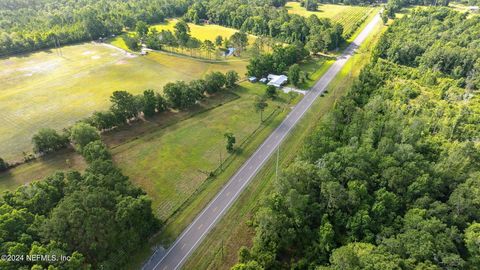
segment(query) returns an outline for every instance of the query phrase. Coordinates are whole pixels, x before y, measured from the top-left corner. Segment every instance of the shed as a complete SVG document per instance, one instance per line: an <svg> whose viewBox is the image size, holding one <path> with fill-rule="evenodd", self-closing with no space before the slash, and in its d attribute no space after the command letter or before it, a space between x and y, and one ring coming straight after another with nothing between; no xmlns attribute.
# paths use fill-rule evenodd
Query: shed
<svg viewBox="0 0 480 270"><path fill-rule="evenodd" d="M468 10L474 12L479 12L480 9L479 6L470 6L469 5Z"/></svg>
<svg viewBox="0 0 480 270"><path fill-rule="evenodd" d="M257 77L251 76L253 77L249 77L248 80L253 83L257 81Z"/></svg>

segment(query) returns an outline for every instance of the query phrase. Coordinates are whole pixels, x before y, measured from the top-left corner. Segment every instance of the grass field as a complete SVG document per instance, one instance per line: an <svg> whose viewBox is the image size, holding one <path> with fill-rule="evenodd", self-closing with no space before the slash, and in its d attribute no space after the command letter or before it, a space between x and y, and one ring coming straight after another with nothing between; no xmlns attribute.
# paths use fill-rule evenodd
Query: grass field
<svg viewBox="0 0 480 270"><path fill-rule="evenodd" d="M216 37L220 35L224 40L230 38L235 33L239 31L239 30L218 25L212 24L196 25L198 24L188 23L191 36L200 40L201 41L209 40L215 42ZM212 59L217 60L225 60L222 54L222 51L218 50L214 53L208 54L204 50L198 49L193 50L174 47L163 46L162 50L178 54L181 54L198 58L202 58L208 60ZM169 19L164 23L158 24L151 26L158 31L167 30L174 32L174 27L178 20L179 19ZM109 43L117 47L127 51L130 51L123 40L121 35L109 40ZM248 44L252 45L256 38L254 35L248 35ZM241 59L246 59L249 55L248 50L243 53ZM227 57L230 60L238 60L238 58ZM129 32L130 36L134 34L133 32ZM126 35L127 33L122 34Z"/></svg>
<svg viewBox="0 0 480 270"><path fill-rule="evenodd" d="M207 40L211 40L209 41L215 42L216 37L220 35L224 38L229 38L235 33L239 31L239 30L218 25L212 24L197 25L192 23L188 23L190 30L191 36L196 38L202 41ZM157 31L165 30L169 30L174 32L174 25L179 21L176 19L168 19L165 23L159 24L153 26ZM255 36L251 35L248 35L249 44L253 44L255 40Z"/></svg>
<svg viewBox="0 0 480 270"><path fill-rule="evenodd" d="M22 157L22 152L31 150L31 136L41 128L46 127L61 129L70 125L79 119L90 115L93 111L106 109L109 105L109 97L114 90L127 90L133 93L139 93L148 88L161 91L163 85L170 81L181 80L189 80L201 77L206 73L213 70L225 72L229 70L236 70L241 76L245 73L247 61L238 61L230 63L213 63L196 60L190 58L171 56L160 53L151 53L147 56L141 57L126 53L118 48L104 44L85 43L80 45L66 46L61 49L62 55L54 51L44 51L26 55L0 59L0 66L7 68L0 70L0 80L2 84L0 91L0 106L2 110L0 130L0 155L7 160L16 160Z"/></svg>
<svg viewBox="0 0 480 270"><path fill-rule="evenodd" d="M319 11L308 11L301 6L299 2L289 2L285 5L289 13L296 14L307 17L311 15L315 15L321 18L327 18L342 25L344 28L344 35L349 36L353 33L368 15L372 12L378 11L381 7L357 6L340 5L328 4L320 4L318 10Z"/></svg>
<svg viewBox="0 0 480 270"><path fill-rule="evenodd" d="M303 89L307 90L311 88L316 82L326 71L330 66L332 64L335 62L335 58L329 58L321 56L318 56L307 59L300 64L300 69L308 75L307 80L302 84L295 88ZM289 84L289 86L293 86L293 84Z"/></svg>
<svg viewBox="0 0 480 270"><path fill-rule="evenodd" d="M6 172L0 173L0 194L7 190L13 191L20 186L37 180L41 180L59 170L83 170L86 166L86 165L82 157L77 155L73 150L69 149L60 152L55 155L40 158L36 161L23 164Z"/></svg>
<svg viewBox="0 0 480 270"><path fill-rule="evenodd" d="M238 261L238 251L241 246L251 246L254 233L254 229L248 225L265 196L271 193L275 179L275 159L272 158L254 179L227 213L207 236L200 246L187 261L182 269L229 269ZM317 122L331 109L337 99L345 94L351 86L355 78L357 78L362 67L368 63L373 48L382 33L386 28L382 24L378 24L374 34L369 37L354 56L350 59L341 71L327 88L328 94L317 100L280 148L279 163L281 168L285 168L294 159L302 145L305 138L315 127Z"/></svg>
<svg viewBox="0 0 480 270"><path fill-rule="evenodd" d="M232 132L239 143L260 126L260 115L254 111L253 102L256 95L264 92L266 86L259 84L244 83L234 91L242 97L207 112L142 137L114 148L112 151L115 161L132 180L139 185L152 197L155 214L164 220L170 216L205 180L210 172L214 171L219 166L220 158L225 159L228 155L225 149L225 142L224 133ZM271 103L264 113L266 116L282 103L271 102Z"/></svg>

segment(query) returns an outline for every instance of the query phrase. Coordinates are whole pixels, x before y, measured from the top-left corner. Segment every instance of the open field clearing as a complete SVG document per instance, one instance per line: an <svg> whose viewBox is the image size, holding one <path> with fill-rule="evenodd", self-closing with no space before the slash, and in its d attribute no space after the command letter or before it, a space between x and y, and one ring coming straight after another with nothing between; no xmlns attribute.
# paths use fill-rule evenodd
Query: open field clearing
<svg viewBox="0 0 480 270"><path fill-rule="evenodd" d="M199 39L201 41L209 40L215 42L216 36L222 36L223 40L230 38L235 33L239 31L239 30L218 25L212 24L207 24L199 25L191 23L187 23L190 29L190 35L195 38ZM225 60L223 56L223 51L218 49L213 53L209 54L203 50L199 49L188 49L164 46L161 50L177 54L190 56L210 60ZM169 19L164 23L158 24L150 26L160 32L163 30L175 32L174 27L178 20L179 19ZM129 32L111 39L109 41L110 44L127 51L130 51L123 39L122 36L127 34L134 35L134 32ZM226 59L235 61L239 61L241 59L246 59L250 56L248 49L242 54L240 59L236 57L234 58L231 56ZM255 42L256 36L248 34L248 44L247 48Z"/></svg>
<svg viewBox="0 0 480 270"><path fill-rule="evenodd" d="M196 38L202 41L207 40L211 40L209 41L215 42L216 37L220 35L225 39L231 37L235 33L239 31L239 30L218 25L212 24L197 25L192 23L188 23L189 29L190 27L190 32L191 36ZM170 19L165 23L152 26L158 31L165 30L169 30L174 32L174 27L178 20L176 19ZM249 44L253 44L255 40L255 36L251 35L248 35Z"/></svg>
<svg viewBox="0 0 480 270"><path fill-rule="evenodd" d="M53 156L49 156L45 158L40 158L35 161L23 164L0 174L0 194L8 190L13 191L20 186L36 180L39 180L51 175L55 172L61 170L83 170L87 166L82 157L70 149L65 149Z"/></svg>
<svg viewBox="0 0 480 270"><path fill-rule="evenodd" d="M258 84L243 83L235 92L239 93L242 97L224 105L171 126L148 134L138 139L121 145L112 149L115 162L131 179L145 190L153 199L153 206L155 214L163 220L167 218L203 183L210 173L220 165L220 158L225 159L228 155L225 149L225 142L224 133L231 132L235 135L238 145L260 126L260 114L254 111L253 103L256 94L262 94L265 86ZM270 102L270 105L263 114L268 115L276 109L275 102Z"/></svg>
<svg viewBox="0 0 480 270"><path fill-rule="evenodd" d="M381 7L372 7L368 6L364 7L360 6L336 5L330 4L320 4L318 10L319 11L308 11L301 6L299 2L287 2L286 7L290 13L296 14L307 17L311 15L315 15L321 18L328 18L335 22L341 24L344 28L344 35L351 35L358 27L369 14L373 12L376 13Z"/></svg>
<svg viewBox="0 0 480 270"><path fill-rule="evenodd" d="M0 107L2 111L0 131L0 154L7 160L20 159L23 151L31 151L31 136L42 127L61 129L84 117L89 116L93 111L106 109L109 105L109 97L114 90L127 90L133 93L139 93L148 88L160 91L167 82L178 80L183 80L187 81L201 77L206 73L215 70L225 72L229 70L235 70L241 75L245 73L246 62L238 61L231 63L209 63L184 57L171 56L160 53L151 53L147 56L141 57L125 53L117 48L103 44L86 43L78 45L62 47L61 52L51 51L44 51L32 54L1 59L0 64L4 69L0 70L0 80L2 84L0 91Z"/></svg>
<svg viewBox="0 0 480 270"><path fill-rule="evenodd" d="M174 124L198 114L209 110L238 98L239 96L228 92L224 92L216 95L202 101L187 111L173 112L167 112L156 115L146 121L136 121L111 132L102 133L102 139L108 146L113 148L119 145L135 139L143 135ZM50 175L56 171L61 171L72 170L83 171L86 165L82 157L72 149L67 149L37 159L27 163L22 164L5 172L0 173L0 194L7 190L13 191L20 186L34 181L41 180L45 177Z"/></svg>
<svg viewBox="0 0 480 270"><path fill-rule="evenodd" d="M113 132L104 134L102 139L110 146L114 159L126 175L130 177L132 181L142 187L154 200L155 214L164 219L170 216L205 180L210 172L215 170L220 162L220 154L224 161L228 156L225 147L224 132L232 132L236 137L238 145L260 127L260 114L254 111L253 102L256 95L264 92L265 86L261 84L253 84L245 82L234 91L241 97L229 93L221 94L216 97L209 98L188 112L167 113L159 115L145 122L135 123L130 127L125 127ZM58 170L82 170L86 167L83 159L73 151L69 150L45 157L29 163L23 164L4 173L0 174L0 192L7 190L14 190L19 186L35 180L39 180ZM282 105L282 99L275 101L269 101L270 105L264 112L265 117Z"/></svg>
<svg viewBox="0 0 480 270"><path fill-rule="evenodd" d="M199 25L191 23L187 23L190 29L190 35L195 38L199 39L201 41L209 40L215 42L216 37L221 35L223 39L230 38L233 34L239 31L239 30L218 25L214 24L207 24ZM179 19L169 19L164 23L158 24L150 26L158 31L166 30L174 32L174 27L178 20ZM109 43L124 50L129 50L122 38L122 35L116 37L109 40ZM253 44L256 38L254 35L248 35L248 43L249 45ZM133 31L129 33L133 35ZM169 50L173 50L173 48L169 48ZM177 52L180 52L179 48Z"/></svg>

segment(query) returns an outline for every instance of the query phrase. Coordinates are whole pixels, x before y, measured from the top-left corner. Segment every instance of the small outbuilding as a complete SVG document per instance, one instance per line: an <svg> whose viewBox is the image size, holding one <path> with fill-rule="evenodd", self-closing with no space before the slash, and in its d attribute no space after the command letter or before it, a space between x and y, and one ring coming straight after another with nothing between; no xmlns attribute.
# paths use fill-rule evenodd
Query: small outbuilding
<svg viewBox="0 0 480 270"><path fill-rule="evenodd" d="M265 84L268 82L268 79L266 78L262 78L258 81Z"/></svg>
<svg viewBox="0 0 480 270"><path fill-rule="evenodd" d="M231 56L234 54L235 50L235 48L229 47L224 53L225 58L226 57Z"/></svg>
<svg viewBox="0 0 480 270"><path fill-rule="evenodd" d="M479 6L469 6L468 9L469 11L478 13L480 10Z"/></svg>
<svg viewBox="0 0 480 270"><path fill-rule="evenodd" d="M272 85L278 88L279 88L283 85L287 83L288 79L288 77L284 75L279 75L269 74L267 77L269 81L267 85Z"/></svg>
<svg viewBox="0 0 480 270"><path fill-rule="evenodd" d="M248 80L253 83L256 82L257 82L257 77L251 76L253 77L249 77Z"/></svg>

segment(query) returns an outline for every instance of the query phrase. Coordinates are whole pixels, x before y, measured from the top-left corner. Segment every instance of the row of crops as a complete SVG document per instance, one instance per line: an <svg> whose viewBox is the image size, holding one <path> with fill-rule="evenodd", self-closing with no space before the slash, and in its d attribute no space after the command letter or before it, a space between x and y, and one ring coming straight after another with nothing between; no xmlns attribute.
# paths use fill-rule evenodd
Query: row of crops
<svg viewBox="0 0 480 270"><path fill-rule="evenodd" d="M375 9L374 7L367 7L369 8L361 7L352 7L332 17L332 21L339 23L343 26L344 30L344 37L347 39L351 37L351 36L357 29L368 17Z"/></svg>

